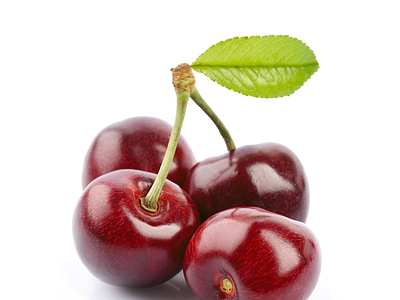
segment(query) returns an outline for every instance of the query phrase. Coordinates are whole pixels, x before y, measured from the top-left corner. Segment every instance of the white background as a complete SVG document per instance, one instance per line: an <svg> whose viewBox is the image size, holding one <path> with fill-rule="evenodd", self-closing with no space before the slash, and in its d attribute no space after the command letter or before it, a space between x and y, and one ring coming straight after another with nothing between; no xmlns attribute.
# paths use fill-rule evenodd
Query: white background
<svg viewBox="0 0 400 300"><path fill-rule="evenodd" d="M71 231L72 213L81 192L81 170L86 151L95 135L108 124L134 116L154 116L173 123L175 111L175 98L170 69L184 62L191 63L210 46L219 41L236 36L283 34L299 38L313 48L321 68L302 88L289 97L265 100L242 96L217 85L201 74L195 74L199 91L229 128L237 146L273 141L286 145L297 154L306 169L311 191L311 208L307 224L318 237L323 251L323 265L320 280L310 300L372 299L399 299L398 290L400 262L399 223L398 217L400 153L399 138L399 27L397 1L149 1L43 1L1 0L0 5L0 106L1 262L0 299L194 299L180 274L169 282L155 288L138 290L117 288L100 282L85 269L75 252ZM183 128L183 134L190 144L198 160L226 152L223 141L213 125L194 103L190 102Z"/></svg>

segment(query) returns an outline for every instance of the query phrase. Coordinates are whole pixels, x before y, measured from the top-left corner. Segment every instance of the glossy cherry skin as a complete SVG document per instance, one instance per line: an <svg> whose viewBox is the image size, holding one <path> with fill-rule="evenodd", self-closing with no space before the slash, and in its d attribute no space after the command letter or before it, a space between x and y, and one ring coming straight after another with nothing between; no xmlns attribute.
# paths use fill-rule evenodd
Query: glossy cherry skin
<svg viewBox="0 0 400 300"><path fill-rule="evenodd" d="M303 168L299 160L292 151L285 146L273 143L266 143L255 145L243 146L218 157L209 158L199 162L193 167L187 176L184 187L196 204L203 220L215 213L230 208L240 206L257 206L286 216L293 219L305 222L308 214L309 204L309 191L307 179Z"/></svg>
<svg viewBox="0 0 400 300"><path fill-rule="evenodd" d="M171 278L181 270L185 248L189 240L200 223L198 212L195 205L188 194L177 185L167 180L159 198L157 211L153 213L146 211L140 204L140 198L147 194L156 176L155 174L136 170L117 170L96 178L84 191L75 209L73 220L73 233L76 249L82 261L91 272L102 281L118 286L141 287L159 284Z"/></svg>
<svg viewBox="0 0 400 300"><path fill-rule="evenodd" d="M153 117L134 117L110 125L102 130L95 138L88 150L85 158L83 170L82 184L85 188L91 181L100 176L109 172L120 169L136 169L151 172L157 174L165 154L172 129L171 125L164 121ZM168 175L168 179L176 183L182 187L187 174L190 169L196 162L195 157L190 147L184 137L180 136L178 144L172 164Z"/></svg>
<svg viewBox="0 0 400 300"><path fill-rule="evenodd" d="M201 299L281 300L307 300L316 286L320 274L321 260L320 248L317 239L304 223L273 213L257 207L238 207L219 212L208 219L200 226L190 241L185 254L183 271L186 281L195 296ZM224 279L230 280L231 290L223 289L221 284Z"/></svg>

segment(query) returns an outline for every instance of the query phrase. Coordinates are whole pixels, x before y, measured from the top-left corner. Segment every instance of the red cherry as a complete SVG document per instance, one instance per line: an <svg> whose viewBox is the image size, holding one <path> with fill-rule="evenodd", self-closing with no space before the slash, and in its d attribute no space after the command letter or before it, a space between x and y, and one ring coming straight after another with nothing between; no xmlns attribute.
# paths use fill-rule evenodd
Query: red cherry
<svg viewBox="0 0 400 300"><path fill-rule="evenodd" d="M158 172L166 151L172 128L170 124L160 119L149 117L135 117L110 125L101 131L96 137L89 148L84 163L82 183L85 188L91 181L100 176L109 172L120 169L135 169L142 170L154 173ZM181 136L179 140L175 155L167 178L181 186L183 186L184 181L189 170L196 162L194 155L186 140Z"/></svg>
<svg viewBox="0 0 400 300"><path fill-rule="evenodd" d="M308 214L309 202L309 188L304 170L299 160L294 153L284 146L272 143L265 143L257 145L246 146L238 148L218 157L209 158L197 163L191 170L187 176L184 187L198 207L202 221L221 210L239 206L257 206L283 215L293 219L305 222Z"/></svg>
<svg viewBox="0 0 400 300"><path fill-rule="evenodd" d="M196 297L200 299L235 299L258 300L264 299L275 300L304 300L308 298L314 289L319 278L321 259L319 246L316 238L304 223L273 213L257 207L238 207L219 212L208 219L200 226L190 241L185 254L183 270L188 285Z"/></svg>
<svg viewBox="0 0 400 300"><path fill-rule="evenodd" d="M158 199L156 212L152 213L144 209L141 204L141 198L147 194L157 175L151 173L135 170L118 170L104 175L94 180L84 191L75 209L73 221L73 229L75 245L80 258L89 270L102 281L115 285L139 287L159 284L169 279L179 272L182 268L184 252L188 242L198 226L200 221L196 207L189 195L177 185L167 180Z"/></svg>

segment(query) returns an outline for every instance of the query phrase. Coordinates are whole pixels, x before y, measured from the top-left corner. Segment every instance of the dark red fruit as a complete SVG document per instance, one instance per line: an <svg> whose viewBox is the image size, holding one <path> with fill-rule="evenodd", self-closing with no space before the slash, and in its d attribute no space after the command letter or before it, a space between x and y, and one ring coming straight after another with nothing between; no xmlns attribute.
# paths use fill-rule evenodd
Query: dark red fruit
<svg viewBox="0 0 400 300"><path fill-rule="evenodd" d="M165 154L172 129L172 126L166 122L156 118L148 117L134 117L111 125L102 130L96 137L88 150L84 163L82 183L85 188L91 181L100 176L109 172L120 169L136 169L151 172L157 174ZM190 169L196 162L194 155L185 139L181 136L179 140L173 161L167 178L176 183L182 187L187 174Z"/></svg>
<svg viewBox="0 0 400 300"><path fill-rule="evenodd" d="M304 300L308 298L316 286L319 277L321 260L319 245L316 238L305 224L257 207L241 207L230 209L217 213L205 221L198 229L190 241L185 254L183 271L188 285L196 297L200 299L285 300Z"/></svg>
<svg viewBox="0 0 400 300"><path fill-rule="evenodd" d="M146 211L141 205L141 198L146 195L156 177L156 174L135 170L119 170L104 175L94 180L84 191L75 209L73 221L73 230L75 245L80 258L89 270L102 281L115 285L139 287L159 284L169 279L179 272L182 268L184 252L188 242L198 226L200 222L199 216L195 205L188 194L177 185L167 180L159 197L157 211L153 213Z"/></svg>
<svg viewBox="0 0 400 300"><path fill-rule="evenodd" d="M230 208L240 206L257 206L283 215L293 219L305 222L308 214L309 202L309 188L304 170L298 158L287 148L281 145L272 143L263 144L240 147L221 156L207 159L197 163L191 170L187 176L184 188L190 195L197 206L203 221L214 213Z"/></svg>

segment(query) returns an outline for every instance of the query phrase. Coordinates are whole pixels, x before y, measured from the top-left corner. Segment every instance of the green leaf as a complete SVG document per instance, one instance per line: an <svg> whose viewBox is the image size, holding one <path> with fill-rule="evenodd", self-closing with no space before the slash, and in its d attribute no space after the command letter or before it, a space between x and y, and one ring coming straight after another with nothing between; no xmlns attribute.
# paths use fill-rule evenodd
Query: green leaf
<svg viewBox="0 0 400 300"><path fill-rule="evenodd" d="M204 74L214 81L227 88L245 95L264 98L272 98L290 95L304 84L318 69L319 65L313 52L308 46L298 39L287 36L281 36L269 35L266 36L237 37L220 42L212 46L197 58L197 59L191 66L193 70Z"/></svg>

